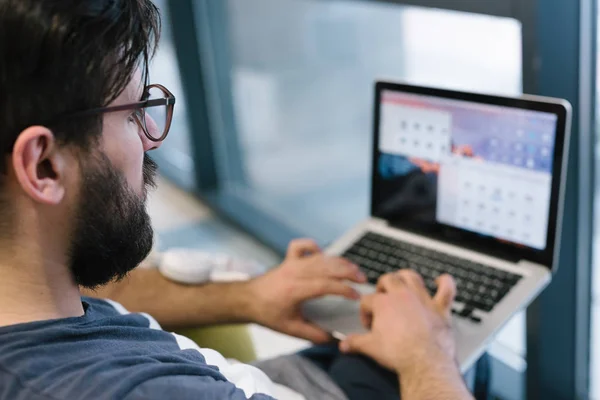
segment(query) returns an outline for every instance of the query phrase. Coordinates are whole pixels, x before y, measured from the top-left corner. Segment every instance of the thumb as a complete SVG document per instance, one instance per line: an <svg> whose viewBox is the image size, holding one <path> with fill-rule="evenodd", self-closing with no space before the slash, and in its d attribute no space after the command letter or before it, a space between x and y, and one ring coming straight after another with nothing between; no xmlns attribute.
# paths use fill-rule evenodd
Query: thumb
<svg viewBox="0 0 600 400"><path fill-rule="evenodd" d="M445 274L437 278L436 282L438 286L438 289L434 297L434 301L445 311L449 312L456 295L456 285L452 277L447 274Z"/></svg>
<svg viewBox="0 0 600 400"><path fill-rule="evenodd" d="M350 335L340 343L339 347L341 352L346 353L359 353L365 355L371 355L373 347L372 335L369 333L365 334L360 334Z"/></svg>
<svg viewBox="0 0 600 400"><path fill-rule="evenodd" d="M286 257L291 258L301 258L308 255L320 253L321 249L315 241L310 239L297 239L292 241L291 241L288 248Z"/></svg>

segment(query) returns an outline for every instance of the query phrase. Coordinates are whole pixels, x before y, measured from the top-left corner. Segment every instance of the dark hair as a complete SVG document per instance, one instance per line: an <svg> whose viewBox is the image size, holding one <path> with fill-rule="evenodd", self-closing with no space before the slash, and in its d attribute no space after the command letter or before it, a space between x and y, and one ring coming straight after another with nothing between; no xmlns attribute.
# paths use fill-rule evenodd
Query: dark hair
<svg viewBox="0 0 600 400"><path fill-rule="evenodd" d="M65 118L68 114L87 109L105 106L116 98L126 87L138 67L142 68L144 82L147 82L148 64L157 47L160 33L160 17L157 9L150 0L0 0L0 154L4 157L0 167L0 178L6 171L4 156L11 152L15 142L21 131L29 126L40 124L50 127L58 141L64 144L75 144L85 147L101 133L101 116L71 119Z"/></svg>

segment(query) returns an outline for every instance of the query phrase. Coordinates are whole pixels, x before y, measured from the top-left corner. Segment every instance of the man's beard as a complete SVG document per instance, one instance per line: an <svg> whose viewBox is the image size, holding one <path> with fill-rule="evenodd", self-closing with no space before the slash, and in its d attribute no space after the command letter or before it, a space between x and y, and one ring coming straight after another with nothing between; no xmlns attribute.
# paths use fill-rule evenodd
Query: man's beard
<svg viewBox="0 0 600 400"><path fill-rule="evenodd" d="M81 161L82 183L70 251L71 271L75 281L78 285L88 288L94 288L124 277L144 260L151 250L153 242L153 231L150 218L146 210L145 201L148 187L155 187L156 164L147 156L144 157L143 173L144 185L142 199L131 189L123 175L115 168L105 154L100 152L100 156L91 156L92 160Z"/></svg>

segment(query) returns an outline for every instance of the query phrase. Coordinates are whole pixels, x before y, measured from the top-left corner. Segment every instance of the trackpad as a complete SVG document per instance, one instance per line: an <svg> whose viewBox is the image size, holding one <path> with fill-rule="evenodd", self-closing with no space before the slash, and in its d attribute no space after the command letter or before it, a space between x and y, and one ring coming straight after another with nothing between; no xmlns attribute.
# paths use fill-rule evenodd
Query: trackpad
<svg viewBox="0 0 600 400"><path fill-rule="evenodd" d="M352 333L359 333L367 331L362 326L360 319L360 301L353 301L337 296L327 296L319 299L306 302L303 307L304 316L309 320L315 323L326 331L346 335Z"/></svg>

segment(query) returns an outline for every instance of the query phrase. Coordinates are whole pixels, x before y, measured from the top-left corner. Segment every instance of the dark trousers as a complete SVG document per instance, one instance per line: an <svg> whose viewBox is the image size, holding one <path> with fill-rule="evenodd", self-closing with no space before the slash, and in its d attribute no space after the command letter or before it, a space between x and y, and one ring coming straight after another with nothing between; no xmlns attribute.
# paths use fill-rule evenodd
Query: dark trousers
<svg viewBox="0 0 600 400"><path fill-rule="evenodd" d="M349 400L364 399L399 400L399 379L396 374L381 367L370 359L362 356L340 354L336 345L325 345L307 349L299 354L308 359L323 369L342 390Z"/></svg>
<svg viewBox="0 0 600 400"><path fill-rule="evenodd" d="M302 356L308 359L323 369L342 390L349 400L369 399L396 400L400 398L399 378L396 374L383 368L373 361L360 355L349 355L341 354L338 350L337 345L325 345L310 348L299 353ZM479 400L487 399L489 392L489 357L486 353L478 362L475 367L474 396Z"/></svg>

